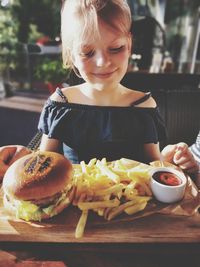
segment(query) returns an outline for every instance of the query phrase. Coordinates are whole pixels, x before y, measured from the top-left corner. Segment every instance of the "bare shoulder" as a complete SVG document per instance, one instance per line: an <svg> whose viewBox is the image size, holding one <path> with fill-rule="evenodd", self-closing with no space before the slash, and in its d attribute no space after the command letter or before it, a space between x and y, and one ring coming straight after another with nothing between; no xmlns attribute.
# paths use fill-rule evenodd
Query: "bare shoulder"
<svg viewBox="0 0 200 267"><path fill-rule="evenodd" d="M155 108L157 105L155 99L152 97L150 92L143 92L135 90L132 90L131 97L132 95L131 99L133 104L138 107L151 108Z"/></svg>
<svg viewBox="0 0 200 267"><path fill-rule="evenodd" d="M70 86L65 88L59 89L57 89L50 97L51 100L58 102L65 102L67 99L67 101L72 98L71 97L78 89L78 87L76 86Z"/></svg>

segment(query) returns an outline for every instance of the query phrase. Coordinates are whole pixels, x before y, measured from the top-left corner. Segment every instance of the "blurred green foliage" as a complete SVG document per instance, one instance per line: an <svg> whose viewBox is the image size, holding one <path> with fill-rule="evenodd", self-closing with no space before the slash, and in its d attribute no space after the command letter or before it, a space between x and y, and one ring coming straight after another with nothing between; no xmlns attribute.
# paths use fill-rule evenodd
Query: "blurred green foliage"
<svg viewBox="0 0 200 267"><path fill-rule="evenodd" d="M6 6L0 5L0 70L1 74L6 72L6 79L9 79L11 71L16 69L17 76L25 76L22 74L26 72L25 68L27 68L25 60L24 52L24 44L31 43L35 43L40 37L44 36L48 36L52 40L60 36L60 18L61 0L55 0L54 1L48 0L41 0L37 1L33 0L13 0Z"/></svg>
<svg viewBox="0 0 200 267"><path fill-rule="evenodd" d="M42 0L38 1L32 0L15 0L10 7L12 13L14 17L18 20L19 24L18 31L17 35L19 42L26 43L30 41L29 39L31 32L31 25L36 25L36 28L39 33L44 33L42 34L48 36L52 39L55 39L55 37L60 35L60 18L61 0L55 0L54 1L48 0Z"/></svg>
<svg viewBox="0 0 200 267"><path fill-rule="evenodd" d="M14 61L15 63L16 52L18 41L17 35L18 27L18 21L16 21L12 16L12 12L8 9L4 9L0 8L0 71L1 73L5 71L7 67L8 66L12 68L16 67L15 66Z"/></svg>
<svg viewBox="0 0 200 267"><path fill-rule="evenodd" d="M46 58L41 62L39 63L35 69L34 77L38 80L41 80L45 82L50 82L54 84L58 84L60 83L67 82L67 78L68 79L70 74L70 70L68 69L64 69L62 64L62 60L60 59L54 59Z"/></svg>

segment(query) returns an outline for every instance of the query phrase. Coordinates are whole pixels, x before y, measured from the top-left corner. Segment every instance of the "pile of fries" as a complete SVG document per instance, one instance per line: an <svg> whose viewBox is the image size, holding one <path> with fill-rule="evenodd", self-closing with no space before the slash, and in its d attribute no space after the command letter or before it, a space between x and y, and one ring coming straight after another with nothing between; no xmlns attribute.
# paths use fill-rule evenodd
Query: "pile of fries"
<svg viewBox="0 0 200 267"><path fill-rule="evenodd" d="M82 212L82 214L77 225L74 237L79 238L83 236L89 210L96 212L99 216L103 216L106 220L110 220L124 212L129 215L131 215L144 209L152 196L149 181L150 181L149 170L150 166L127 159L123 158L113 162L107 162L105 158L101 160L93 159L87 164L83 161L78 165L74 165L74 176L75 194L73 202L73 205L77 206Z"/></svg>

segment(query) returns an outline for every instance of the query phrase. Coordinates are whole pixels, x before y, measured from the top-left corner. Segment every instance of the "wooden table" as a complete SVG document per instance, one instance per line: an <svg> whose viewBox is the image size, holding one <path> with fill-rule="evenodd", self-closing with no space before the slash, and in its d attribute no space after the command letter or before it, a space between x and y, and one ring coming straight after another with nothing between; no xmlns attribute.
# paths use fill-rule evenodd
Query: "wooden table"
<svg viewBox="0 0 200 267"><path fill-rule="evenodd" d="M4 216L4 211L2 207L0 210L0 248L7 251L13 251L21 258L28 258L52 260L61 260L70 266L83 267L96 266L150 266L175 266L175 261L177 266L190 266L194 267L200 265L200 215L190 217L182 216L171 216L156 214L137 219L125 215L110 222L106 221L100 217L90 213L85 231L84 237L78 240L74 236L75 228L80 215L79 209L72 207L67 209L61 214L45 222L32 225L22 221L7 220Z"/></svg>

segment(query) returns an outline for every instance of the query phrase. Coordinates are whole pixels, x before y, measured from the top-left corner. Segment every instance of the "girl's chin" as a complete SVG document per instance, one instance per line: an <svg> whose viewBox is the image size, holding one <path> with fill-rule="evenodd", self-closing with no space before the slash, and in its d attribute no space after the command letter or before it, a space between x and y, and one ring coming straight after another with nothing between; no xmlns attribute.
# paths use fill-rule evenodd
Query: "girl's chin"
<svg viewBox="0 0 200 267"><path fill-rule="evenodd" d="M107 83L93 82L91 83L90 81L90 85L94 88L98 90L109 89L107 88L113 86L111 87L116 86L117 86L118 83L113 82L115 83Z"/></svg>
<svg viewBox="0 0 200 267"><path fill-rule="evenodd" d="M98 80L100 79L96 80L91 80L93 79L89 80L90 79L86 80L86 84L87 83L94 88L101 90L105 88L112 87L113 87L117 86L120 82L120 81L118 78L116 81L116 79Z"/></svg>

